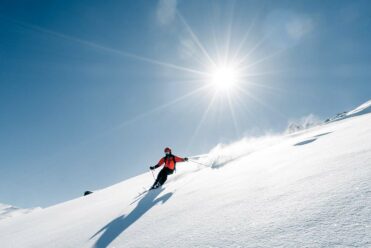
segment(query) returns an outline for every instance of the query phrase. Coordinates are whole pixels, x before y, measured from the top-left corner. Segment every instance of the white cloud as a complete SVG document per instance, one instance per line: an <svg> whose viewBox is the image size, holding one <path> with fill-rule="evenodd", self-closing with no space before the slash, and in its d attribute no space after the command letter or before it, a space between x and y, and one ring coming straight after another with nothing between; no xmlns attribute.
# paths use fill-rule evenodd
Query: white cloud
<svg viewBox="0 0 371 248"><path fill-rule="evenodd" d="M188 59L197 57L198 49L197 51L197 46L193 40L184 34L179 37L178 54L181 59L186 60Z"/></svg>
<svg viewBox="0 0 371 248"><path fill-rule="evenodd" d="M297 40L301 39L303 36L312 31L313 27L313 22L311 18L305 17L296 16L296 17L286 24L286 29L289 35L293 38Z"/></svg>
<svg viewBox="0 0 371 248"><path fill-rule="evenodd" d="M268 42L271 44L280 48L286 48L294 45L299 42L314 30L315 26L315 20L310 16L302 14L287 10L275 10L268 14L265 21L264 26L264 31L268 38L269 36Z"/></svg>
<svg viewBox="0 0 371 248"><path fill-rule="evenodd" d="M157 16L157 20L160 25L167 25L171 23L174 19L176 15L177 4L177 0L159 0L157 8L157 13L156 11Z"/></svg>

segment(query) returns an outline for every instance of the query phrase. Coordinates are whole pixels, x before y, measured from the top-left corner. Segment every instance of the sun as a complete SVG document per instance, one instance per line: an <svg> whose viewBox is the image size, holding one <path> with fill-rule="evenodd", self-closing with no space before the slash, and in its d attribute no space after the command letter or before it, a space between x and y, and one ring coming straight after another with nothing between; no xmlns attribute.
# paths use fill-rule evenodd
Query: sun
<svg viewBox="0 0 371 248"><path fill-rule="evenodd" d="M231 65L222 65L220 66L216 66L211 69L209 73L209 82L212 87L218 92L222 92L229 91L233 90L238 83L239 79L239 74L237 68Z"/></svg>

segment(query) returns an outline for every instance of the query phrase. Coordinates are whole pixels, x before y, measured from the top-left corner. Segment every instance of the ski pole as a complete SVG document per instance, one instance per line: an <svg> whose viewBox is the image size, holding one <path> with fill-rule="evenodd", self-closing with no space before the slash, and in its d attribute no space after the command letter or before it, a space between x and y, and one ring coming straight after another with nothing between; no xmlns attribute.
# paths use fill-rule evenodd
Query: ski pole
<svg viewBox="0 0 371 248"><path fill-rule="evenodd" d="M204 166L209 166L207 164L201 163L196 161L192 159L189 159L190 161Z"/></svg>
<svg viewBox="0 0 371 248"><path fill-rule="evenodd" d="M156 180L154 174L152 170L150 170L154 179L155 180Z"/></svg>

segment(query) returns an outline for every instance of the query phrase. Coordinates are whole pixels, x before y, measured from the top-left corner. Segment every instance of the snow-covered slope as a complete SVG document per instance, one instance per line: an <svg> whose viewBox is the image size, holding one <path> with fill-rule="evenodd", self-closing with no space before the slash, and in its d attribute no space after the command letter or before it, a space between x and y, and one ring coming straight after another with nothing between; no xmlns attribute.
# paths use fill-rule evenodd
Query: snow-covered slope
<svg viewBox="0 0 371 248"><path fill-rule="evenodd" d="M335 117L327 119L326 122L329 122L341 120L348 118L365 114L371 113L371 100L370 100L359 106L353 110L346 112L338 113Z"/></svg>
<svg viewBox="0 0 371 248"><path fill-rule="evenodd" d="M364 114L371 113L371 100L361 105L355 109L346 113L347 116L353 116L360 115Z"/></svg>
<svg viewBox="0 0 371 248"><path fill-rule="evenodd" d="M207 163L208 167L192 162L177 165L177 174L171 176L162 189L154 190L137 198L144 186L149 186L153 181L151 173L143 174L89 195L19 217L0 221L0 246L20 248L35 247L75 248L90 247L162 247L371 247L371 114L364 114L319 126L296 134L243 140L228 146L218 146L211 153L196 160L200 163Z"/></svg>
<svg viewBox="0 0 371 248"><path fill-rule="evenodd" d="M0 202L0 222L2 219L9 218L10 218L18 216L32 212L36 210L40 210L40 208L26 209L24 209L20 208L5 204L1 204Z"/></svg>

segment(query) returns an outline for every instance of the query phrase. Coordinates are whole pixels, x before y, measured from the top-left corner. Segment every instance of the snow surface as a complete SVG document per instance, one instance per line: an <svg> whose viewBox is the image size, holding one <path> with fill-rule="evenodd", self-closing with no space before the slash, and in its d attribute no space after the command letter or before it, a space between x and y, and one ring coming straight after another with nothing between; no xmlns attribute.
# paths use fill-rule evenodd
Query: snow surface
<svg viewBox="0 0 371 248"><path fill-rule="evenodd" d="M331 122L341 120L348 118L365 114L371 113L371 100L370 100L365 103L361 105L355 109L347 112L338 113L335 117L327 119L326 122Z"/></svg>
<svg viewBox="0 0 371 248"><path fill-rule="evenodd" d="M371 113L371 100L361 105L355 109L346 113L347 116L353 116L360 115L368 113Z"/></svg>
<svg viewBox="0 0 371 248"><path fill-rule="evenodd" d="M15 217L32 212L36 210L40 210L42 208L24 209L20 208L5 204L1 204L0 202L0 222L2 219Z"/></svg>
<svg viewBox="0 0 371 248"><path fill-rule="evenodd" d="M371 247L371 114L364 114L319 126L295 134L248 139L244 139L230 145L219 145L208 154L197 157L196 162L178 164L176 174L172 175L162 189L153 190L137 198L144 186L150 186L153 180L151 173L146 173L80 198L14 218L0 220L0 246L19 248L35 247L76 248L93 247L97 248L112 247L162 247L321 247Z"/></svg>

